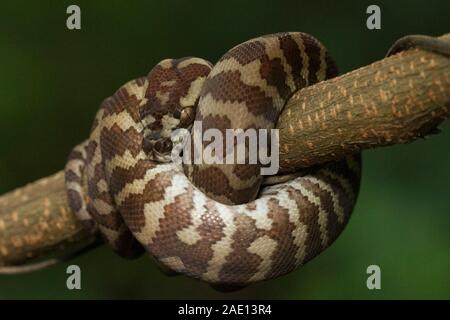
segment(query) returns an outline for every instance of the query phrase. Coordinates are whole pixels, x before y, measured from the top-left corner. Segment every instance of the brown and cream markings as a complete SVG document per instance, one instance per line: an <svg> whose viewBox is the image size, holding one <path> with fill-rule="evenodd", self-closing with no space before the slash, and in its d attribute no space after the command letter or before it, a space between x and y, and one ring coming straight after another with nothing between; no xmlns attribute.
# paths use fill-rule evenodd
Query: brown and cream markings
<svg viewBox="0 0 450 320"><path fill-rule="evenodd" d="M269 35L248 41L230 50L213 66L200 58L167 59L160 62L147 76L129 82L103 102L95 120L89 139L74 149L66 166L66 187L71 208L88 227L101 232L108 243L122 256L133 257L145 250L171 270L215 284L242 285L283 275L316 256L332 243L345 227L355 204L360 182L360 154L311 169L305 174L282 183L263 187L259 164L178 165L169 161L172 144L170 133L177 128L190 128L194 119L202 121L203 129L272 129L291 94L300 88L337 75L337 70L326 50L317 40L307 34L294 32Z"/></svg>

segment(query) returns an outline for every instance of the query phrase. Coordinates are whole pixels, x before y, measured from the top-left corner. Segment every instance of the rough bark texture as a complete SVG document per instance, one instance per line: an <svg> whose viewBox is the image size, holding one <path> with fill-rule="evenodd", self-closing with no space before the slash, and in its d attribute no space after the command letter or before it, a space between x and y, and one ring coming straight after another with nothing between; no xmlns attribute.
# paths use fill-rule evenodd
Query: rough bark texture
<svg viewBox="0 0 450 320"><path fill-rule="evenodd" d="M442 121L449 116L450 100L450 59L444 56L419 50L410 50L382 60L339 77L304 89L295 94L288 103L279 120L280 136L280 164L283 171L288 171L335 159L349 152L399 143L407 143L429 133ZM0 197L0 266L17 265L50 252L56 254L70 245L93 240L93 236L84 229L67 206L63 183L64 175L60 172L55 175L36 182ZM450 40L450 33L443 38Z"/></svg>
<svg viewBox="0 0 450 320"><path fill-rule="evenodd" d="M64 175L62 171L54 175L42 179L4 195L0 197L0 265L18 265L37 257L50 253L57 255L74 246L74 247L85 241L93 242L94 237L85 230L68 207L64 187Z"/></svg>
<svg viewBox="0 0 450 320"><path fill-rule="evenodd" d="M449 116L450 104L450 59L445 56L416 49L402 52L336 78L299 91L291 98L280 116L277 126L280 130L280 166L284 172L294 168L306 167L338 158L347 153L382 146L412 142L417 138L428 134L441 122ZM440 38L450 40L450 33Z"/></svg>

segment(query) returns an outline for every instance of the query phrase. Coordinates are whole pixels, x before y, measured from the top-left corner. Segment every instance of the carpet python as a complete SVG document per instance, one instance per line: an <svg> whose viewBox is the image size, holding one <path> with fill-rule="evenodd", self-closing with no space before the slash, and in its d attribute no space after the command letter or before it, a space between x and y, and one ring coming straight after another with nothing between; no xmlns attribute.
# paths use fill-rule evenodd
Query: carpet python
<svg viewBox="0 0 450 320"><path fill-rule="evenodd" d="M335 240L348 222L357 197L360 181L361 160L359 154L312 168L302 175L277 184L261 186L263 179L259 174L260 165L180 165L167 160L174 143L169 136L175 128L191 128L194 119L202 121L204 128L273 129L285 103L294 92L301 88L337 75L337 68L324 47L313 37L304 33L291 32L268 35L250 40L231 49L214 65L200 58L165 59L156 65L147 76L133 80L120 87L115 94L104 100L96 116L89 139L73 149L66 166L66 188L70 207L87 227L99 231L114 250L122 256L132 258L146 251L168 269L214 284L244 286L253 282L274 278L290 272L319 254Z"/></svg>

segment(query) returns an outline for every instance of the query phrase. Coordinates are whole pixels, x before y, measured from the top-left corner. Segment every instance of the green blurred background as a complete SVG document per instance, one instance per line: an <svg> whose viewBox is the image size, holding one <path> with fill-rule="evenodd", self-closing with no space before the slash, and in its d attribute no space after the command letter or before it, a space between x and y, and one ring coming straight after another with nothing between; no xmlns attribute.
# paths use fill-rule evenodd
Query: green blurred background
<svg viewBox="0 0 450 320"><path fill-rule="evenodd" d="M390 45L400 36L417 33L439 35L450 31L450 4L449 0L407 1L247 1L239 0L217 1L47 1L2 1L0 17L0 194L62 169L71 147L86 138L99 103L127 81L145 74L162 58L192 55L215 61L232 46L256 36L281 31L303 31L313 35L326 45L343 73L363 66L383 57ZM184 299L199 298L352 299L369 298L450 298L450 169L450 121L440 127L441 134L414 143L364 152L363 179L358 203L348 226L341 236L328 250L300 269L282 278L251 286L241 291L225 294L214 291L207 285L185 277L169 278L161 274L148 256L132 261L123 260L104 246L72 261L82 268L82 290L66 290L66 264L31 274L16 276L0 276L0 298L61 298L173 298ZM82 31L66 30L66 7L71 4L80 5L82 13ZM382 30L368 31L365 25L368 4L379 4L382 12ZM366 288L366 267L372 264L380 265L382 272L382 289L371 291Z"/></svg>

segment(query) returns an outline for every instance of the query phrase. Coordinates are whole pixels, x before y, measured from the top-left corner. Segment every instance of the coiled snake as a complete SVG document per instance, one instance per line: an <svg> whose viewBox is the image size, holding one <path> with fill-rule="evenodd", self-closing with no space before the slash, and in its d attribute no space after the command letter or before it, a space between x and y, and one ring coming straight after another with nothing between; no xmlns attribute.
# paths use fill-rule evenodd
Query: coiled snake
<svg viewBox="0 0 450 320"><path fill-rule="evenodd" d="M124 257L135 257L145 250L169 269L213 284L242 285L283 275L310 260L330 245L342 231L348 221L356 200L360 181L360 154L313 168L306 173L283 182L260 188L263 179L259 174L260 164L216 165L196 164L184 166L167 161L172 148L171 133L175 128L191 128L194 119L202 121L203 129L251 128L260 129L273 129L279 114L292 93L301 88L337 75L337 68L324 47L310 35L295 32L274 34L250 40L231 49L213 66L207 61L197 58L167 59L157 64L148 75L126 83L112 96L104 100L96 116L89 139L74 149L66 166L66 188L71 208L87 226L100 232L115 251Z"/></svg>

